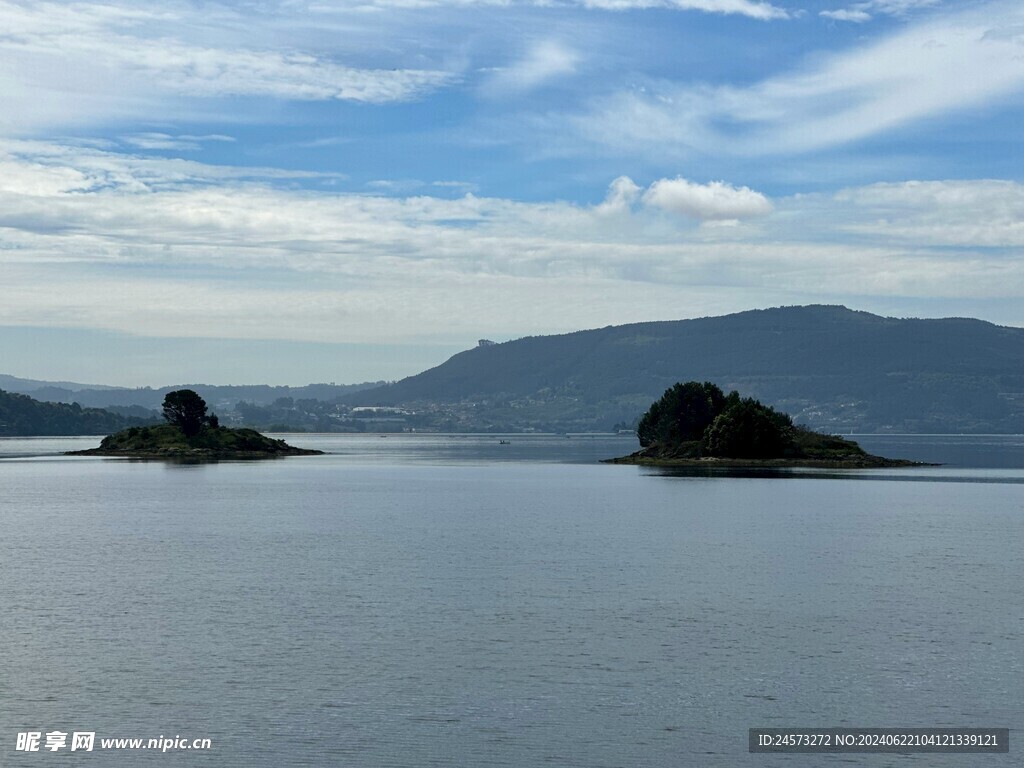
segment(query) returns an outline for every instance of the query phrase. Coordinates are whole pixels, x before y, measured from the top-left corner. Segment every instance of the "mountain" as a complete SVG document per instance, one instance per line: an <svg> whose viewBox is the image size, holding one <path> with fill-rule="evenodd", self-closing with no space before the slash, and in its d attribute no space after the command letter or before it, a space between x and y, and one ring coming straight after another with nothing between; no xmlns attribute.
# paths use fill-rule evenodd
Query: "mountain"
<svg viewBox="0 0 1024 768"><path fill-rule="evenodd" d="M350 404L411 407L421 410L449 405L450 426L457 426L471 416L485 428L607 429L621 422L631 424L673 383L690 380L711 381L727 391L737 389L792 415L798 423L830 431L965 432L1024 432L1024 329L998 326L975 319L898 319L832 306L815 305L750 311L719 317L613 326L554 336L528 337L500 344L488 344L457 354L441 365L395 383L342 398Z"/></svg>
<svg viewBox="0 0 1024 768"><path fill-rule="evenodd" d="M101 409L83 408L77 404L49 403L36 400L26 395L0 390L0 436L91 435L104 435L134 426L142 426L153 422L149 420L124 417Z"/></svg>

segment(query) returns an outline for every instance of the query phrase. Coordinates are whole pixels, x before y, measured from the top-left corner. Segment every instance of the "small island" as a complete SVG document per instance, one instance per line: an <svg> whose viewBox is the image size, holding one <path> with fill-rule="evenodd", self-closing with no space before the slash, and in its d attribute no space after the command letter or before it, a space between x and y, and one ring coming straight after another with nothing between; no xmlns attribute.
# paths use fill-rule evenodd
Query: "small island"
<svg viewBox="0 0 1024 768"><path fill-rule="evenodd" d="M272 458L288 456L319 455L322 451L298 448L288 445L285 441L272 439L252 429L222 427L216 414L207 415L207 406L204 400L192 390L185 389L168 393L163 402L163 414L167 424L153 426L133 427L105 437L98 448L68 452L67 455L120 457L142 459L169 459L195 461Z"/></svg>
<svg viewBox="0 0 1024 768"><path fill-rule="evenodd" d="M628 456L607 460L611 463L665 466L721 467L728 468L773 467L870 468L920 466L918 462L880 457L866 453L856 442L836 436L819 433L793 423L791 417L748 397L743 399L736 390L727 395L717 386L709 382L690 381L673 385L650 408L639 421L637 431L642 449Z"/></svg>

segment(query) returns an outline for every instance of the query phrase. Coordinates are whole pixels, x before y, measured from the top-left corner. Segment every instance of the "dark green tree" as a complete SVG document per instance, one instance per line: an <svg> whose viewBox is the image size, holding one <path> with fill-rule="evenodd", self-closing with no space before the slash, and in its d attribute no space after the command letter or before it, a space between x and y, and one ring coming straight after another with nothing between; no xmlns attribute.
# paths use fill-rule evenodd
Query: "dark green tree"
<svg viewBox="0 0 1024 768"><path fill-rule="evenodd" d="M638 423L637 432L641 446L646 447L655 443L670 444L701 440L706 430L726 405L727 398L719 387L709 382L690 382L678 383L667 389L663 396L651 406Z"/></svg>
<svg viewBox="0 0 1024 768"><path fill-rule="evenodd" d="M163 403L163 416L167 422L180 428L186 437L192 437L198 434L207 422L207 403L194 391L187 389L169 392L165 397Z"/></svg>
<svg viewBox="0 0 1024 768"><path fill-rule="evenodd" d="M793 426L789 415L780 413L752 398L741 399L737 397L714 420L704 433L704 450L707 455L720 457L761 459L785 457L793 450Z"/></svg>

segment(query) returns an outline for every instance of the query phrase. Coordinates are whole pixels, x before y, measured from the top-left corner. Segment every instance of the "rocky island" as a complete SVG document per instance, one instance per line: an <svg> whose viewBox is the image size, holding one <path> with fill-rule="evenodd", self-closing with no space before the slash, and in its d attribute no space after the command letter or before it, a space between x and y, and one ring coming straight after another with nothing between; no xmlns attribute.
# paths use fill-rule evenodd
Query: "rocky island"
<svg viewBox="0 0 1024 768"><path fill-rule="evenodd" d="M692 381L673 385L644 415L636 428L642 449L628 456L608 460L608 463L732 468L763 467L869 468L919 466L918 462L880 457L866 453L856 442L836 436L819 433L793 423L790 417L752 398L742 398L734 391L727 395L713 383Z"/></svg>
<svg viewBox="0 0 1024 768"><path fill-rule="evenodd" d="M163 412L167 424L147 427L133 427L105 437L98 448L71 452L66 455L121 457L143 459L171 459L197 461L270 458L290 456L323 454L322 451L298 448L268 437L252 429L221 427L215 414L207 416L207 406L201 397L191 390L178 390L168 394L164 399Z"/></svg>

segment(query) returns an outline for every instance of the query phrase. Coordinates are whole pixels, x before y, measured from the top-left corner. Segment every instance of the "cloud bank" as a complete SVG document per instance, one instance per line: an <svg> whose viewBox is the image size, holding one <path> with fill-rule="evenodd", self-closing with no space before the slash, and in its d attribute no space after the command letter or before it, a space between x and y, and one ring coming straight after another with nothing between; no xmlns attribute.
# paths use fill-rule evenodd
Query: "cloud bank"
<svg viewBox="0 0 1024 768"><path fill-rule="evenodd" d="M922 297L1024 298L1024 265L1012 254L1024 245L1024 185L1003 181L902 182L853 188L830 194L793 196L772 201L750 188L667 177L642 188L625 176L612 182L605 202L590 207L557 201L529 203L468 195L452 200L422 195L392 197L291 188L288 171L237 169L34 142L4 142L0 150L0 324L85 327L152 335L380 343L412 338L451 338L489 327L524 334L660 318L731 311L767 303L846 302ZM738 220L732 228L694 226L727 218Z"/></svg>

